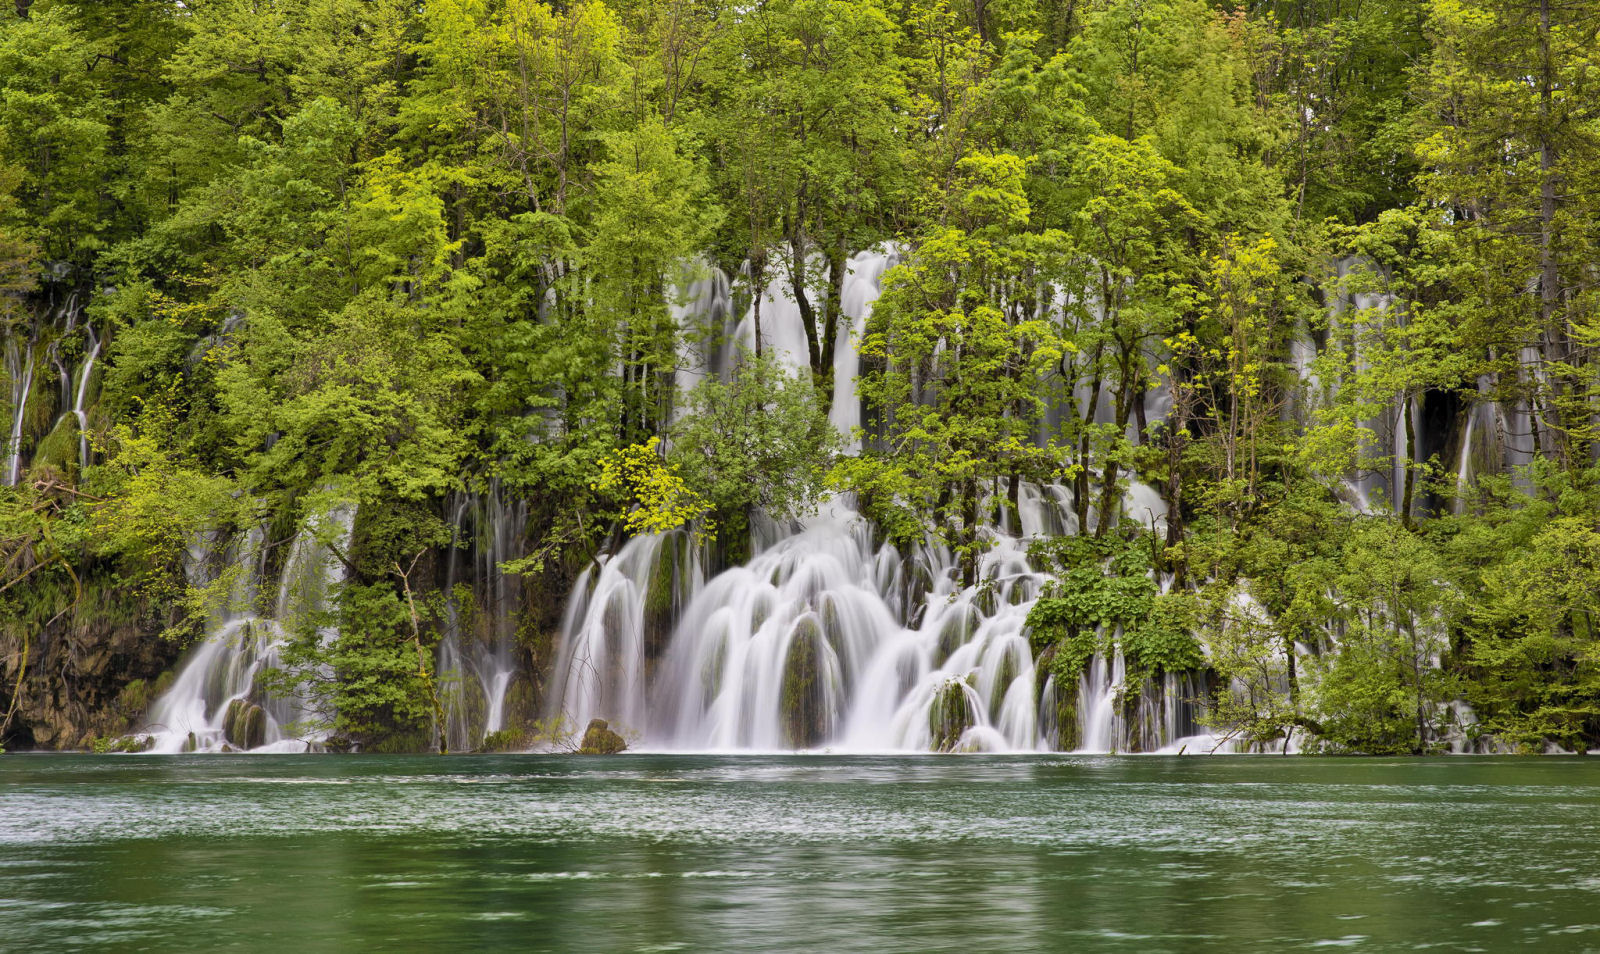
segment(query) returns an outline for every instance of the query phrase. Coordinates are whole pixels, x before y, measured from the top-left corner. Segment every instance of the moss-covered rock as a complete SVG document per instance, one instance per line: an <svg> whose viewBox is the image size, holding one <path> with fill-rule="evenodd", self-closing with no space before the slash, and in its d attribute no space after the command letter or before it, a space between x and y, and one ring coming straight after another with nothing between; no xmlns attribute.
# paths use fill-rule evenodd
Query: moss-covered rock
<svg viewBox="0 0 1600 954"><path fill-rule="evenodd" d="M81 453L80 432L76 416L65 413L36 447L31 466L42 471L47 470L54 474L75 482L78 474Z"/></svg>
<svg viewBox="0 0 1600 954"><path fill-rule="evenodd" d="M224 737L232 744L246 750L259 747L265 743L266 725L266 715L260 706L243 699L234 699L229 704L224 716Z"/></svg>
<svg viewBox="0 0 1600 954"><path fill-rule="evenodd" d="M960 678L949 678L936 689L929 715L929 727L931 735L931 749L940 752L950 752L956 750L965 732L977 722L967 683Z"/></svg>
<svg viewBox="0 0 1600 954"><path fill-rule="evenodd" d="M177 661L184 645L157 636L177 620L171 607L156 607L118 586L114 577L85 575L77 584L64 574L38 574L7 594L12 612L0 615L0 680L10 701L12 689L22 683L9 719L0 719L0 744L11 750L84 749L96 738L119 736L139 727L145 706L171 684L157 678ZM127 694L127 687L134 681L142 683ZM17 666L26 664L26 672L18 673Z"/></svg>
<svg viewBox="0 0 1600 954"><path fill-rule="evenodd" d="M486 734L474 751L478 753L500 753L525 751L533 745L532 733L523 728L507 728Z"/></svg>
<svg viewBox="0 0 1600 954"><path fill-rule="evenodd" d="M154 737L147 735L127 735L115 737L94 738L87 747L96 754L123 753L136 753L148 751L153 746L155 741Z"/></svg>
<svg viewBox="0 0 1600 954"><path fill-rule="evenodd" d="M1019 662L1014 652L1008 651L1002 655L995 679L989 711L990 723L998 722L1008 689L1020 673Z"/></svg>
<svg viewBox="0 0 1600 954"><path fill-rule="evenodd" d="M662 542L647 587L644 602L643 624L646 655L653 659L664 653L672 635L680 602L681 583L686 573L689 558L688 537L682 534L669 534Z"/></svg>
<svg viewBox="0 0 1600 954"><path fill-rule="evenodd" d="M578 754L589 755L609 755L621 753L627 749L626 741L618 734L610 729L609 725L605 720L595 719L589 723L578 750Z"/></svg>
<svg viewBox="0 0 1600 954"><path fill-rule="evenodd" d="M826 649L821 628L816 619L805 617L797 623L783 671L780 703L786 743L792 748L813 748L825 741L831 727L827 702L825 660Z"/></svg>
<svg viewBox="0 0 1600 954"><path fill-rule="evenodd" d="M979 617L975 609L967 604L959 604L940 624L935 660L935 665L941 665L959 648L970 640L977 629L979 622Z"/></svg>

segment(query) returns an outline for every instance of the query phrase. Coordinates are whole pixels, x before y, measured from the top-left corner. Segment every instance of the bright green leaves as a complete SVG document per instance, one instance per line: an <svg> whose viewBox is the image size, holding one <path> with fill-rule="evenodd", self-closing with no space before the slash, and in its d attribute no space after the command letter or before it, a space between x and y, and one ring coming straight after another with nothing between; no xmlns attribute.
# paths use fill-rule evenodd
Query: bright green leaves
<svg viewBox="0 0 1600 954"><path fill-rule="evenodd" d="M1050 478L1061 465L1057 454L1032 442L1042 404L1039 379L1060 361L1065 348L1051 323L1028 315L1032 261L1020 252L1032 247L1018 230L1027 225L1027 202L1020 192L1023 164L1014 156L979 156L962 163L962 190L951 200L973 230L940 227L928 233L906 262L888 274L859 351L868 369L860 381L860 395L886 422L882 449L839 464L834 480L862 493L870 514L888 526L908 527L920 522L955 549L970 579L986 544L978 534L980 499L999 481ZM901 507L920 521L894 514ZM892 498L881 494L888 487L899 488Z"/></svg>
<svg viewBox="0 0 1600 954"><path fill-rule="evenodd" d="M18 179L3 191L14 195L28 223L18 238L32 239L48 259L86 265L103 246L100 236L107 205L106 182L111 162L110 106L89 67L96 60L95 45L78 27L71 7L54 4L25 19L9 9L0 12L0 170Z"/></svg>
<svg viewBox="0 0 1600 954"><path fill-rule="evenodd" d="M1337 651L1305 661L1314 680L1307 704L1316 713L1318 741L1331 749L1378 754L1422 753L1435 743L1443 703L1455 696L1454 680L1437 665L1448 646L1448 614L1457 602L1435 547L1392 521L1368 521L1357 524L1340 557L1336 590L1339 604L1334 618L1341 624Z"/></svg>
<svg viewBox="0 0 1600 954"><path fill-rule="evenodd" d="M682 271L703 246L720 213L707 202L708 183L702 166L680 151L674 137L662 122L651 117L632 129L605 135L607 157L594 165L593 223L583 262L593 273L588 310L615 343L617 359L625 367L622 416L625 441L661 432L669 421L675 390L678 330L670 308L669 275Z"/></svg>
<svg viewBox="0 0 1600 954"><path fill-rule="evenodd" d="M958 166L958 187L955 217L962 228L972 232L992 231L1001 237L1013 229L1025 228L1030 222L1030 206L1024 191L1026 163L1015 155L978 153L962 159Z"/></svg>
<svg viewBox="0 0 1600 954"><path fill-rule="evenodd" d="M1036 650L1054 649L1052 670L1059 685L1065 680L1069 687L1097 651L1109 655L1120 648L1130 673L1126 691L1136 691L1149 676L1203 668L1207 663L1196 640L1198 606L1193 596L1185 593L1162 594L1154 576L1158 542L1151 534L1135 533L1127 536L1063 537L1036 540L1029 548L1030 561L1051 576L1027 617L1028 634Z"/></svg>
<svg viewBox="0 0 1600 954"><path fill-rule="evenodd" d="M355 300L313 337L294 337L268 315L258 315L218 376L225 419L260 489L303 491L344 474L353 481L352 495L362 503L378 504L391 498L408 501L437 496L459 485L459 473L467 448L457 428L461 394L476 381L447 330L430 327L431 314L381 297Z"/></svg>
<svg viewBox="0 0 1600 954"><path fill-rule="evenodd" d="M674 467L659 455L659 438L652 437L646 443L621 448L601 458L599 473L594 486L595 491L625 503L621 516L623 525L632 533L661 533L694 524L697 535L712 536L715 532L715 526L702 520L712 508L705 499L687 485Z"/></svg>
<svg viewBox="0 0 1600 954"><path fill-rule="evenodd" d="M1549 522L1525 547L1511 550L1503 561L1484 571L1482 600L1473 610L1469 631L1474 635L1468 659L1477 678L1467 693L1487 728L1519 749L1540 750L1547 741L1569 748L1584 749L1594 720L1600 717L1600 538L1590 517L1566 517Z"/></svg>
<svg viewBox="0 0 1600 954"><path fill-rule="evenodd" d="M808 376L796 376L769 354L758 356L746 353L741 358L727 384L710 377L696 385L686 398L682 417L671 427L671 460L691 487L708 500L722 526L733 530L736 538L723 541L736 551L753 515L758 512L778 521L805 516L820 499L839 439Z"/></svg>

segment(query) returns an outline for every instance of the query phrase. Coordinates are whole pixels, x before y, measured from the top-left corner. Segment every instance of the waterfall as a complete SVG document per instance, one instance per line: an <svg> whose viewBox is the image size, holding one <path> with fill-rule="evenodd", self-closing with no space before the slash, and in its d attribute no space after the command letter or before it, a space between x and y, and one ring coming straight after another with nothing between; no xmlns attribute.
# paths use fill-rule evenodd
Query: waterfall
<svg viewBox="0 0 1600 954"><path fill-rule="evenodd" d="M444 591L447 599L444 632L437 651L437 669L442 679L446 742L452 751L472 750L487 734L506 727L506 703L517 669L514 657L516 599L513 581L500 568L502 563L520 557L527 519L526 502L510 499L495 480L483 494L454 494L450 508L454 536L446 560ZM456 589L462 585L482 602L482 612L465 612Z"/></svg>
<svg viewBox="0 0 1600 954"><path fill-rule="evenodd" d="M33 382L34 364L34 343L31 338L26 340L20 352L15 338L8 342L7 368L11 383L12 422L7 448L7 486L17 486L21 473L23 430L27 405Z"/></svg>
<svg viewBox="0 0 1600 954"><path fill-rule="evenodd" d="M270 696L258 683L263 671L279 666L279 651L294 620L327 608L335 587L344 579L344 567L333 551L347 547L355 515L354 507L338 507L310 521L293 537L270 613L262 612L260 592L265 561L263 530L255 528L235 539L229 561L233 572L227 604L217 613L206 635L184 661L170 689L151 705L144 730L155 738L155 752L216 751L228 748L275 751L302 751L317 739L291 737L286 731L313 714L305 700ZM325 627L320 633L325 642L337 634ZM325 546L319 538L332 539L333 547Z"/></svg>
<svg viewBox="0 0 1600 954"><path fill-rule="evenodd" d="M92 326L85 324L85 333L90 344L80 372L75 395L71 404L71 413L75 416L78 426L80 449L80 467L87 467L90 460L86 406L86 399L95 362L99 355L101 344L100 339L94 334Z"/></svg>
<svg viewBox="0 0 1600 954"><path fill-rule="evenodd" d="M824 748L863 751L944 749L1002 751L1046 749L1056 741L1054 684L1039 677L1025 630L1026 617L1046 578L1025 559L1029 538L1078 531L1071 490L1059 484L1022 484L1015 528L1003 507L975 587L959 587L955 562L943 547L923 546L906 556L878 541L847 495L833 498L815 516L786 525L756 520L753 559L706 580L697 548L682 533L636 536L581 573L567 605L546 700L548 722L574 733L598 717L646 748L780 750ZM858 344L895 250L879 249L854 255L841 287L841 319L836 330L831 422L848 437L863 423L856 381L861 371ZM689 345L680 352L679 391L710 374L727 379L738 351L706 346L707 330L722 324L732 342L754 347L754 305L734 322L726 282L714 274L681 288L674 313ZM798 374L807 368L806 328L785 276L761 290L762 346ZM1121 504L1127 519L1160 530L1167 509L1157 491L1134 481ZM1115 680L1096 669L1078 690L1110 707L1121 688L1120 656ZM1111 750L1121 726L1108 715L1092 732L1080 733L1088 749ZM1149 748L1174 740L1178 719L1150 718ZM1145 706L1158 714L1175 705L1163 683ZM1166 414L1170 400L1164 393L1145 396L1152 421Z"/></svg>
<svg viewBox="0 0 1600 954"><path fill-rule="evenodd" d="M1102 752L1116 751L1123 731L1122 721L1116 710L1125 686L1125 661L1121 653L1115 653L1109 661L1103 654L1096 654L1088 670L1080 677L1079 700L1080 737L1083 749Z"/></svg>
<svg viewBox="0 0 1600 954"><path fill-rule="evenodd" d="M862 408L856 385L860 372L859 344L879 293L884 272L893 266L896 256L892 251L871 251L858 254L849 260L849 272L844 282L841 297L842 319L839 324L835 341L832 409L830 419L834 426L847 440L851 449L859 451L859 444L853 437L854 429L862 424Z"/></svg>
<svg viewBox="0 0 1600 954"><path fill-rule="evenodd" d="M929 750L939 734L954 731L952 748L967 751L1013 751L1049 748L1053 690L1041 692L1024 621L1046 578L1027 564L1024 539L995 532L975 587L957 586L955 560L941 547L921 546L908 559L875 537L845 497L836 497L747 562L706 580L683 533L637 536L580 576L565 615L546 714L572 731L600 717L646 748L678 750ZM1066 487L1028 488L1023 522L1036 527L1065 527L1073 520ZM1120 655L1113 675L1093 668L1079 692L1109 714L1122 683ZM1120 724L1108 714L1082 732L1085 751L1112 751ZM1150 749L1178 739L1158 726L1180 721L1154 715ZM1174 687L1152 693L1151 710L1177 704ZM947 719L951 691L960 693L959 726ZM1150 491L1137 488L1123 504L1130 511Z"/></svg>

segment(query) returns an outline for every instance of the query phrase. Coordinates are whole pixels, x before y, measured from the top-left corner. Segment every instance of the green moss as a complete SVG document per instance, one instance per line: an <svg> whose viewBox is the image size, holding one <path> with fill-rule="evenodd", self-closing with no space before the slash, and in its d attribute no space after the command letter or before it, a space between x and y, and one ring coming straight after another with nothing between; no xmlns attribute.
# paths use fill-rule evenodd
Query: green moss
<svg viewBox="0 0 1600 954"><path fill-rule="evenodd" d="M486 734L474 752L486 753L520 752L531 748L534 740L532 734L524 728L508 728Z"/></svg>
<svg viewBox="0 0 1600 954"><path fill-rule="evenodd" d="M379 754L406 754L433 751L436 740L431 728L385 734L363 745L363 750Z"/></svg>
<svg viewBox="0 0 1600 954"><path fill-rule="evenodd" d="M95 754L126 753L137 753L149 750L154 744L153 736L126 735L114 737L97 737L92 739L89 746Z"/></svg>
<svg viewBox="0 0 1600 954"><path fill-rule="evenodd" d="M680 558L685 557L688 536L674 532L663 539L645 594L643 623L647 654L653 658L664 652L672 632L677 602L677 583Z"/></svg>
<svg viewBox="0 0 1600 954"><path fill-rule="evenodd" d="M935 654L935 665L941 665L957 649L970 640L978 625L979 619L977 611L971 605L962 605L945 619L940 627L937 648Z"/></svg>
<svg viewBox="0 0 1600 954"><path fill-rule="evenodd" d="M829 715L825 708L824 637L817 620L807 617L797 623L785 665L781 694L781 710L787 744L795 748L810 748L821 744L827 736Z"/></svg>
<svg viewBox="0 0 1600 954"><path fill-rule="evenodd" d="M32 463L33 468L46 468L75 480L79 468L81 451L77 418L70 413L62 417L36 447Z"/></svg>
<svg viewBox="0 0 1600 954"><path fill-rule="evenodd" d="M266 714L260 706L243 699L235 699L230 702L224 717L224 736L232 744L246 750L259 747L265 742L266 722Z"/></svg>
<svg viewBox="0 0 1600 954"><path fill-rule="evenodd" d="M976 718L968 692L967 682L952 677L940 685L936 691L929 715L929 726L932 738L931 747L934 751L947 752L955 750L966 731L976 723Z"/></svg>
<svg viewBox="0 0 1600 954"><path fill-rule="evenodd" d="M627 749L626 741L618 734L610 729L607 721L596 719L589 723L578 750L578 754L589 755L608 755L619 754Z"/></svg>

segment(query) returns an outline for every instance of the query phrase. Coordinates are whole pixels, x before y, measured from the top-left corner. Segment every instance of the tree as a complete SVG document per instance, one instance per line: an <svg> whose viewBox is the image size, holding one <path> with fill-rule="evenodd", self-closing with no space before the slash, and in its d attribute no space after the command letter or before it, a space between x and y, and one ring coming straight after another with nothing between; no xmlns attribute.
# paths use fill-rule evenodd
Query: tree
<svg viewBox="0 0 1600 954"><path fill-rule="evenodd" d="M730 559L743 558L751 517L758 513L778 522L796 519L813 510L824 489L826 476L840 441L808 376L795 378L773 355L742 354L727 384L711 377L699 383L687 397L684 415L671 427L671 457L689 485L712 505Z"/></svg>
<svg viewBox="0 0 1600 954"><path fill-rule="evenodd" d="M1513 349L1529 348L1537 359L1521 373L1521 383L1534 407L1540 449L1567 462L1582 457L1593 431L1591 353L1597 301L1592 282L1583 277L1600 244L1599 218L1600 136L1594 121L1600 113L1593 87L1596 39L1600 34L1600 14L1590 4L1543 0L1472 0L1433 3L1428 21L1435 51L1424 74L1426 108L1420 112L1423 197L1453 211L1454 226L1480 277L1474 296L1513 341Z"/></svg>
<svg viewBox="0 0 1600 954"><path fill-rule="evenodd" d="M874 0L767 0L730 13L728 29L715 46L716 67L708 76L714 108L706 116L707 137L719 147L718 179L729 213L732 244L751 261L751 288L758 325L769 260L775 258L800 314L813 381L824 402L831 400L833 357L839 331L848 254L888 236L880 217L898 189L896 114L904 98L895 48L896 31L886 10Z"/></svg>
<svg viewBox="0 0 1600 954"><path fill-rule="evenodd" d="M1065 346L1053 324L1034 316L1039 284L1034 262L1059 255L1060 234L1028 234L1029 207L1023 191L1024 161L1006 154L964 159L958 191L950 197L949 223L931 230L905 262L887 275L860 351L872 369L862 375L860 394L883 421L882 448L841 462L834 481L861 494L868 513L903 543L924 532L950 545L958 557L963 579L973 583L987 542L981 534L984 498L1004 482L1014 502L1016 480L1052 478L1063 467L1059 453L1032 442L1043 401L1040 379L1061 360Z"/></svg>

